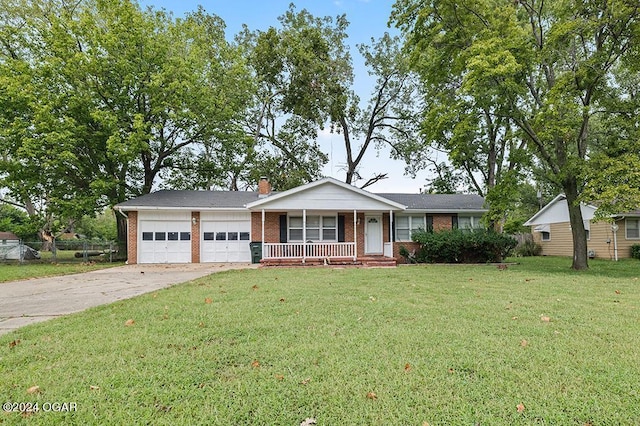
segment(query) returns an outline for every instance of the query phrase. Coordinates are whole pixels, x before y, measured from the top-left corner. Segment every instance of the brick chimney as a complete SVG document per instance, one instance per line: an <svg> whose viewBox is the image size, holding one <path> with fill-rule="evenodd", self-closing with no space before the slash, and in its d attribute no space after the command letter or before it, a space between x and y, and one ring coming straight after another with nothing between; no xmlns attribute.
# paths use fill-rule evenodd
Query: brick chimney
<svg viewBox="0 0 640 426"><path fill-rule="evenodd" d="M264 176L260 178L258 186L259 198L262 198L267 197L271 194L272 188L267 177Z"/></svg>

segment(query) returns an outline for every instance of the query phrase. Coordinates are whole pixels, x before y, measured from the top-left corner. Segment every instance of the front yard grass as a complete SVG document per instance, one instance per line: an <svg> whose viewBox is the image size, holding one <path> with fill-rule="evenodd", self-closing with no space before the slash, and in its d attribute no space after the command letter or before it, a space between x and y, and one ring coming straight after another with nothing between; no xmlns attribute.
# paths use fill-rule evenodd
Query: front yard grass
<svg viewBox="0 0 640 426"><path fill-rule="evenodd" d="M73 263L46 263L43 261L26 261L22 264L15 262L0 263L0 285L5 282L28 279L72 274L77 273L88 272L94 270L118 266L122 266L124 262L113 262L109 263L103 262L97 262L83 263L79 262Z"/></svg>
<svg viewBox="0 0 640 426"><path fill-rule="evenodd" d="M592 261L590 271L577 273L569 269L570 259L526 258L502 271L494 266L446 266L424 265L386 269L281 268L224 272L161 291L24 328L0 338L0 402L39 402L40 413L0 413L0 424L132 424L297 425L311 417L320 425L621 425L640 425L640 264L636 261L612 262ZM77 403L76 412L42 411L43 403Z"/></svg>

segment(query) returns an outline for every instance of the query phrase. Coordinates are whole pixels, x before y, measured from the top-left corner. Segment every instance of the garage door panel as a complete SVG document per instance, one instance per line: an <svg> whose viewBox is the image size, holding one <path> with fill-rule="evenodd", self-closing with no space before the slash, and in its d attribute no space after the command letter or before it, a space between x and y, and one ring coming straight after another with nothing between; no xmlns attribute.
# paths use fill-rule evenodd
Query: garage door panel
<svg viewBox="0 0 640 426"><path fill-rule="evenodd" d="M139 248L138 263L187 263L191 262L191 226L189 221L147 220L143 220L139 223L141 239L138 246Z"/></svg>
<svg viewBox="0 0 640 426"><path fill-rule="evenodd" d="M250 222L247 220L222 220L218 221L202 221L201 262L249 262L251 259L249 243L250 241Z"/></svg>

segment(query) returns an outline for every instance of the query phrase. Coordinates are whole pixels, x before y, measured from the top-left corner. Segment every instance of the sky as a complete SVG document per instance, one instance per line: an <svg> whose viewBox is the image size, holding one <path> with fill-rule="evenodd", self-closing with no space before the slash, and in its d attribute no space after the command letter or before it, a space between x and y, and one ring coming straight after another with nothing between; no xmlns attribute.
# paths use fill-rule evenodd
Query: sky
<svg viewBox="0 0 640 426"><path fill-rule="evenodd" d="M252 30L262 30L279 26L278 18L288 9L290 3L294 3L297 10L305 9L315 16L329 16L334 17L345 14L350 24L347 30L349 37L348 42L353 59L355 75L354 89L361 99L369 100L374 82L368 74L355 45L370 42L372 37L379 38L386 32L398 34L396 28L389 28L387 24L394 0L206 0L138 0L142 7L150 6L156 9L164 9L179 17L202 6L206 12L219 16L226 24L226 36L230 41L242 28L244 23ZM417 193L426 183L427 172L422 172L414 179L404 175L405 162L390 159L388 150L384 149L378 152L370 147L361 164L359 171L364 180L354 183L362 185L368 179L378 173L388 173L389 178L379 182L366 189L373 192L394 192ZM323 174L344 181L345 175L343 168L346 161L346 155L341 135L331 134L327 128L319 134L318 141L323 151L329 155L329 161L323 170Z"/></svg>

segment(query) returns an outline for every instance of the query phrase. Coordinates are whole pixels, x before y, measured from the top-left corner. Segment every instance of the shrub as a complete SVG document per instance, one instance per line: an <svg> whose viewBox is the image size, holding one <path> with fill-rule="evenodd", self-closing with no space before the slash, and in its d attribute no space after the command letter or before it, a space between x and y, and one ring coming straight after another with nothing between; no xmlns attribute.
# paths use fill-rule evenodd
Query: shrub
<svg viewBox="0 0 640 426"><path fill-rule="evenodd" d="M476 263L499 262L510 253L518 243L513 237L490 230L445 230L433 233L425 231L414 232L413 240L421 244L421 249L416 257L418 261L437 263Z"/></svg>
<svg viewBox="0 0 640 426"><path fill-rule="evenodd" d="M541 254L542 250L542 246L534 241L527 240L517 246L514 251L515 256L522 257L537 256Z"/></svg>
<svg viewBox="0 0 640 426"><path fill-rule="evenodd" d="M635 244L631 246L631 254L632 258L639 259L640 261L640 244Z"/></svg>

